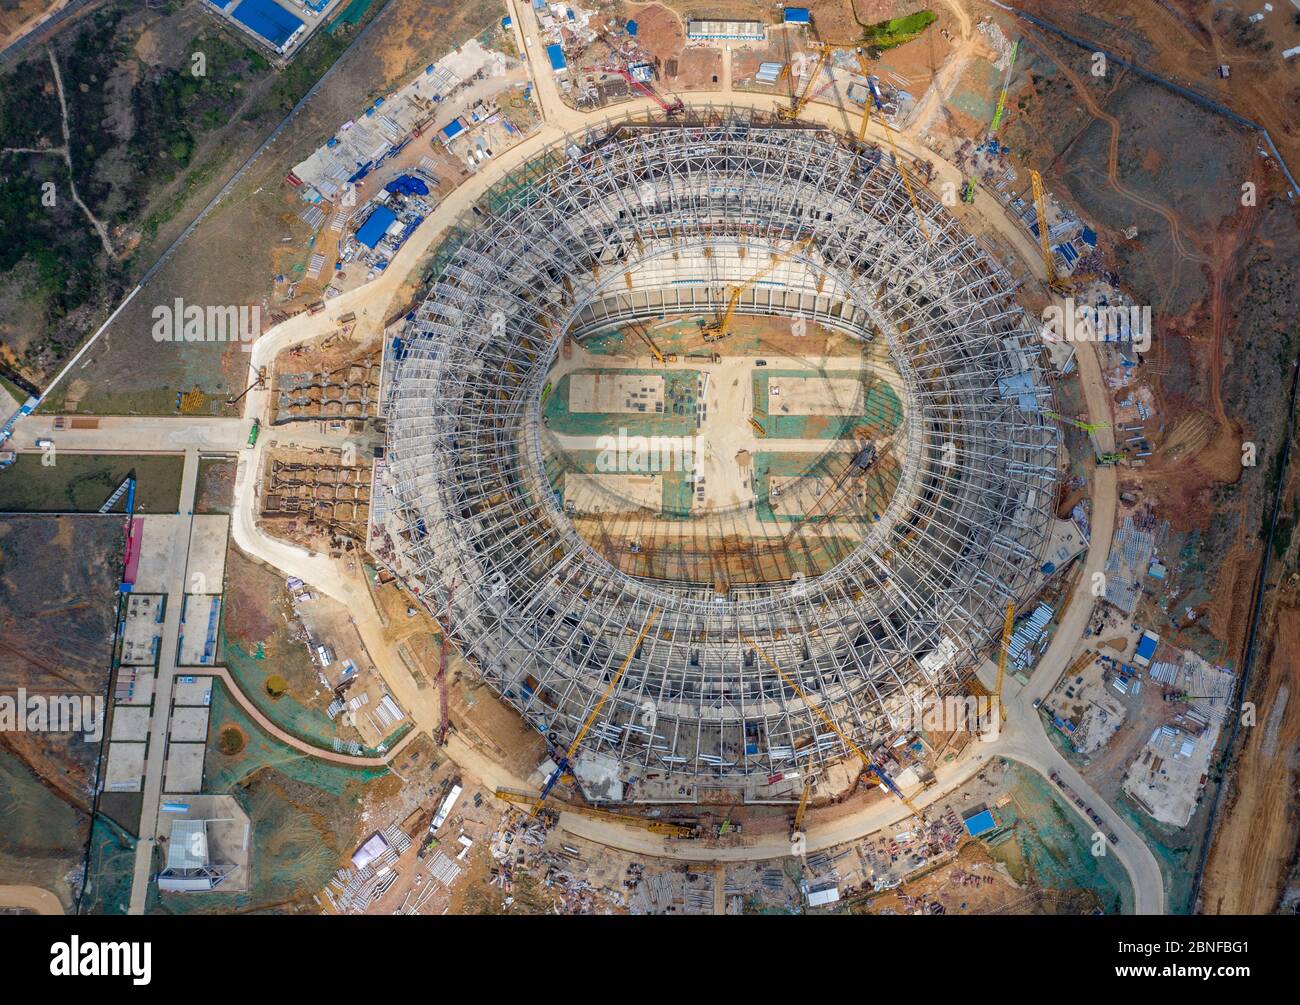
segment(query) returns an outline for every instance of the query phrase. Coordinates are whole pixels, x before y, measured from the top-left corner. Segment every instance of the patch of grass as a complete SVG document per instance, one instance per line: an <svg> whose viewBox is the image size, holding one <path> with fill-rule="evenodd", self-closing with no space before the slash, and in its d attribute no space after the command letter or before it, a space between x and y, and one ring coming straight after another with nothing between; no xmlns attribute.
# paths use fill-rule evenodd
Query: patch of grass
<svg viewBox="0 0 1300 1005"><path fill-rule="evenodd" d="M870 24L865 29L861 43L873 57L911 41L918 37L926 28L937 20L937 16L929 10L922 10L910 15Z"/></svg>
<svg viewBox="0 0 1300 1005"><path fill-rule="evenodd" d="M137 480L136 511L144 513L174 513L178 510L183 463L183 455L102 456L81 454L56 453L54 465L44 466L42 453L20 454L12 466L0 473L0 512L96 512L131 470L135 469ZM125 494L115 506L114 512L125 512Z"/></svg>

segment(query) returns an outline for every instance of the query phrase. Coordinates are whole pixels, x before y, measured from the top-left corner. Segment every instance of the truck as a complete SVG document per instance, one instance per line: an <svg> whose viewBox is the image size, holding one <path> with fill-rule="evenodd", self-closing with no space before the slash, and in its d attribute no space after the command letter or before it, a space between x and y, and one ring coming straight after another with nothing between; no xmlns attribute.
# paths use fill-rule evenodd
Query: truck
<svg viewBox="0 0 1300 1005"><path fill-rule="evenodd" d="M247 443L247 447L251 448L255 446L260 430L260 424L259 420L255 418L253 421Z"/></svg>

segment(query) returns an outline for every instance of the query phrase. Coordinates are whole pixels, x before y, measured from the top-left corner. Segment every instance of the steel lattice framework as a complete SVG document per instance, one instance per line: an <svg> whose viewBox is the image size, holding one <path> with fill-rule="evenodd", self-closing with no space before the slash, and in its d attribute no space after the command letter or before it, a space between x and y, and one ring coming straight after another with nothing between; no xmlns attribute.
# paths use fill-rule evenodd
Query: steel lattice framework
<svg viewBox="0 0 1300 1005"><path fill-rule="evenodd" d="M640 120L565 141L494 187L440 254L435 285L408 330L387 375L388 445L383 531L391 545L386 564L439 616L453 594L453 634L487 681L535 727L565 748L598 709L581 742L581 756L609 755L630 772L665 771L716 786L841 758L850 752L826 716L865 751L894 738L909 706L964 691L974 662L1001 625L1006 603L1026 594L1047 548L1060 433L1032 404L1049 405L1051 390L1011 279L984 248L922 190L920 226L896 166L875 147L859 147L827 130L726 110L684 121ZM743 299L742 312L810 317L862 339L885 338L906 387L902 473L888 510L849 557L813 578L748 584L719 597L713 584L641 579L622 572L576 533L546 481L539 444L541 387L563 336L623 318L719 308L761 253L811 241Z"/></svg>

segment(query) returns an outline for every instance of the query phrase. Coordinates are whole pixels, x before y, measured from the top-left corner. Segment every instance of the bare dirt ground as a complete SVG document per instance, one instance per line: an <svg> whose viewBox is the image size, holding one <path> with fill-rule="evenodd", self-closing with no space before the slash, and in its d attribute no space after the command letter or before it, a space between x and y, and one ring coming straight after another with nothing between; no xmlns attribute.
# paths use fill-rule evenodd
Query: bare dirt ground
<svg viewBox="0 0 1300 1005"><path fill-rule="evenodd" d="M1288 865L1295 854L1300 825L1294 812L1296 751L1300 743L1300 607L1288 604L1277 611L1274 636L1267 657L1267 671L1258 694L1256 725L1249 729L1236 764L1233 788L1217 831L1216 840L1205 869L1201 891L1204 912L1214 914L1265 914L1275 910Z"/></svg>
<svg viewBox="0 0 1300 1005"><path fill-rule="evenodd" d="M1300 79L1281 57L1280 50L1294 43L1286 27L1296 11L1290 4L1276 4L1257 29L1243 34L1234 27L1231 8L1188 0L1171 0L1167 3L1134 4L1120 0L1107 0L1081 5L1069 0L1026 0L1019 7L1136 62L1146 68L1206 94L1267 128L1294 172L1300 153L1300 132L1294 112L1300 93ZM1218 78L1217 66L1226 63L1231 67L1229 79Z"/></svg>

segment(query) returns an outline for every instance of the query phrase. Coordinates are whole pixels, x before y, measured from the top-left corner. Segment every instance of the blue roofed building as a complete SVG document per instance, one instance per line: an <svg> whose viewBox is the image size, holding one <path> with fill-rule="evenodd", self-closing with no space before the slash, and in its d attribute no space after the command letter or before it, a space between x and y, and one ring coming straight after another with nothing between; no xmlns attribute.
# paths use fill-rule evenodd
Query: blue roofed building
<svg viewBox="0 0 1300 1005"><path fill-rule="evenodd" d="M304 22L294 15L270 0L242 0L230 15L237 21L272 45L277 51L281 51L299 29L304 26Z"/></svg>
<svg viewBox="0 0 1300 1005"><path fill-rule="evenodd" d="M564 72L567 68L567 62L561 45L557 43L546 46L547 53L552 69L557 73Z"/></svg>
<svg viewBox="0 0 1300 1005"><path fill-rule="evenodd" d="M376 247L388 229L396 220L396 214L386 206L379 206L361 226L356 232L356 238L358 242L372 249Z"/></svg>
<svg viewBox="0 0 1300 1005"><path fill-rule="evenodd" d="M984 808L978 808L963 818L963 824L968 833L973 837L977 837L995 829L999 825L991 810Z"/></svg>
<svg viewBox="0 0 1300 1005"><path fill-rule="evenodd" d="M1159 643L1159 636L1149 630L1145 630L1138 641L1133 662L1139 666L1145 667L1149 665Z"/></svg>
<svg viewBox="0 0 1300 1005"><path fill-rule="evenodd" d="M810 9L803 7L786 7L784 10L784 23L789 24L811 24L811 19Z"/></svg>
<svg viewBox="0 0 1300 1005"><path fill-rule="evenodd" d="M634 20L629 20L626 24L626 31L629 36L636 36L639 29L638 23Z"/></svg>

